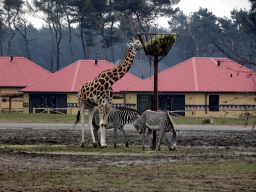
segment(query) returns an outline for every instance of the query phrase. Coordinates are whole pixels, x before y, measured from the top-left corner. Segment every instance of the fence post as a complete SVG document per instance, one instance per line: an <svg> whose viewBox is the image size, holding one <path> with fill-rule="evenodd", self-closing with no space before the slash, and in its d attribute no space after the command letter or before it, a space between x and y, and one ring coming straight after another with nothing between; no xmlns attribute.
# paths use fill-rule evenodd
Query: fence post
<svg viewBox="0 0 256 192"><path fill-rule="evenodd" d="M47 113L50 114L50 108L47 108Z"/></svg>
<svg viewBox="0 0 256 192"><path fill-rule="evenodd" d="M33 107L33 113L35 113L35 107Z"/></svg>

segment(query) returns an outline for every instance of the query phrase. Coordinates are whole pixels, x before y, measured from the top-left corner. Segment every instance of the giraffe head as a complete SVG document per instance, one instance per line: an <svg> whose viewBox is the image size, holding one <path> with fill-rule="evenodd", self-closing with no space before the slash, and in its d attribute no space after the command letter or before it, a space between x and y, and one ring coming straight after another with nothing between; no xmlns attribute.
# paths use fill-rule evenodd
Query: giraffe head
<svg viewBox="0 0 256 192"><path fill-rule="evenodd" d="M136 40L132 39L133 41L133 43L129 43L127 44L129 48L132 48L134 52L136 52L142 49L143 47L141 42L139 41L141 40Z"/></svg>

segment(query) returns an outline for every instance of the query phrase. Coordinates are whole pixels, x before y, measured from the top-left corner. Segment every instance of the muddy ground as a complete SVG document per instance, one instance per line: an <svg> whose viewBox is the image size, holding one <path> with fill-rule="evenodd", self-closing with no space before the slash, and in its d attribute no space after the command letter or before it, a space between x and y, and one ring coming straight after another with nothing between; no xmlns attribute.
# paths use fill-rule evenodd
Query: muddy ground
<svg viewBox="0 0 256 192"><path fill-rule="evenodd" d="M177 148L191 148L216 149L212 152L207 154L195 154L191 153L186 155L176 154L171 153L163 155L159 154L149 155L130 155L110 154L106 155L102 154L94 154L90 153L77 155L71 154L67 154L63 155L59 154L55 155L30 153L0 150L1 156L1 161L7 160L5 163L18 164L23 161L28 162L30 169L34 163L36 167L41 164L42 168L49 167L61 168L68 166L99 166L106 165L121 166L147 164L158 164L175 161L175 160L182 161L211 160L253 159L256 158L256 130L250 131L179 131L177 135ZM0 129L0 144L17 145L36 145L40 144L47 145L79 145L81 140L81 132L77 129L32 129ZM126 132L128 136L130 146L137 145L142 145L142 140L140 135L136 131L128 130ZM113 145L113 130L107 130L106 135L106 140L108 145ZM85 132L85 139L86 145L91 145L91 137L87 129ZM124 139L118 131L117 142L120 145L124 145ZM225 152L221 152L217 149L225 149ZM26 163L24 165L26 168Z"/></svg>
<svg viewBox="0 0 256 192"><path fill-rule="evenodd" d="M79 185L72 186L70 181L69 171L64 176L62 170L88 170L80 176L76 175L76 183L80 177L83 178L85 173L90 174L96 174L95 181L106 173L103 171L98 173L94 170L99 170L107 166L129 167L145 165L151 167L175 165L184 165L189 162L213 161L246 160L251 160L256 159L256 131L180 131L177 136L177 151L183 149L210 149L211 153L196 153L190 152L186 154L182 153L175 153L171 151L163 154L127 153L120 154L116 153L94 153L90 152L70 154L52 154L21 151L16 151L8 148L0 147L0 175L2 179L0 182L0 191L101 191L173 191L167 188L152 184L136 185L132 188L128 185L123 185L119 190L115 189L116 185L111 186L108 182L98 186ZM72 129L0 129L0 144L11 145L80 145L81 135L80 130ZM200 187L195 189L202 191L209 191L209 189L228 191L239 191L241 190L254 191L255 187L254 176L245 176L243 180L238 179L235 172L229 175L226 183L226 175L202 174L183 175L177 172L168 177L173 178L177 184L176 188L180 191L193 190L196 182ZM146 173L140 172L136 173L136 177L147 180L151 178L166 177L165 173L150 171ZM141 137L134 131L128 130L126 132L128 136L130 146L141 145ZM106 140L109 147L113 144L113 131L106 131ZM60 171L60 174L66 179L60 180L55 178L58 172L54 172L55 176L50 176L48 171ZM85 131L85 140L87 145L91 145L91 139L88 130ZM119 179L124 174L128 177L134 177L132 172L123 173L122 171L117 174ZM122 136L119 132L117 141L119 145L124 145ZM46 177L47 182L39 182ZM116 177L108 173L109 178ZM49 177L55 179L50 183ZM93 169L95 172L88 171ZM91 183L95 182L94 179Z"/></svg>

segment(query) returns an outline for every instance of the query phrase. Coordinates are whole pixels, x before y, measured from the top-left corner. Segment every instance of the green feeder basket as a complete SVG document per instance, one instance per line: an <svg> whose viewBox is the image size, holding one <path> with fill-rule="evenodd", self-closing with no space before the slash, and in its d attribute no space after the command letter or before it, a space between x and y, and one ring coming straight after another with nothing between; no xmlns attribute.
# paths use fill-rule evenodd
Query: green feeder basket
<svg viewBox="0 0 256 192"><path fill-rule="evenodd" d="M170 49L176 40L176 38L179 36L175 33L165 34L145 33L146 34L140 33L139 36L140 40L142 43L145 54L149 56L166 56L168 53Z"/></svg>

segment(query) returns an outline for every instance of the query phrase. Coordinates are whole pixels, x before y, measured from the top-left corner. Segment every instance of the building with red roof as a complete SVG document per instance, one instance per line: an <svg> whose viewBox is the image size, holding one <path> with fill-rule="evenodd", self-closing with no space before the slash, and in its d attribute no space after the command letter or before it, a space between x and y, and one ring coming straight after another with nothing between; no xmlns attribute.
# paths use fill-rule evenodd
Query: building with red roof
<svg viewBox="0 0 256 192"><path fill-rule="evenodd" d="M51 75L51 73L38 65L23 57L0 57L0 111L8 108L9 110L13 109L14 110L23 110L23 100L22 98L23 94L19 91L24 88L33 83L47 76ZM15 98L12 103L11 104L12 98ZM10 102L5 102L8 101Z"/></svg>
<svg viewBox="0 0 256 192"><path fill-rule="evenodd" d="M191 115L204 116L237 115L241 114L241 111L248 110L256 110L256 97L255 93L256 87L256 73L253 71L237 63L226 58L193 57L158 74L158 89L159 93L158 100L158 108L162 110L179 111L178 114L187 116ZM150 77L123 90L133 101L139 111L143 111L147 109L153 108L153 103L154 77Z"/></svg>
<svg viewBox="0 0 256 192"><path fill-rule="evenodd" d="M96 61L92 60L80 60L44 78L39 81L36 81L32 84L23 89L22 91L29 99L28 103L24 103L24 113L33 112L33 108L68 108L69 111L67 113L71 114L77 114L77 99L76 95L79 90L84 82L90 81L97 77L100 72L104 70L116 67L116 66L104 60L100 60ZM123 105L125 102L125 100L120 93L120 91L137 83L142 80L128 72L124 77L115 83L112 88L113 88L115 94L113 104L116 105ZM136 106L134 104L125 103L131 107ZM62 112L66 113L66 111L65 110Z"/></svg>

